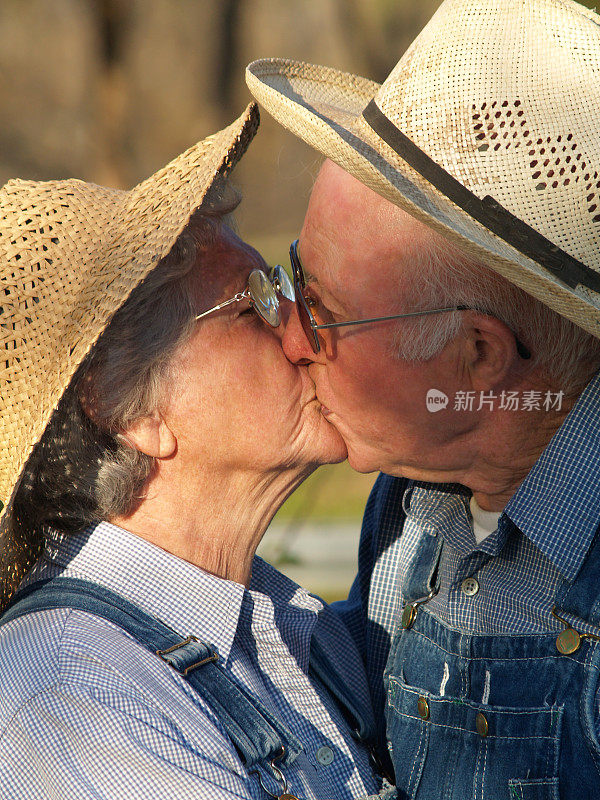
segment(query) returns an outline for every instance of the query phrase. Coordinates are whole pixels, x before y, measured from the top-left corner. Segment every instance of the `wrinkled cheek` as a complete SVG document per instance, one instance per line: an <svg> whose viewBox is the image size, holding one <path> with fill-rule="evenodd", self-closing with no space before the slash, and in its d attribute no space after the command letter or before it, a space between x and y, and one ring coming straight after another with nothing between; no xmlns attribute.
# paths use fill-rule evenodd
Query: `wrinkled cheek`
<svg viewBox="0 0 600 800"><path fill-rule="evenodd" d="M340 414L354 430L364 432L370 428L373 418L373 414L377 410L379 394L375 383L367 384L361 381L360 383L352 382L341 383L334 395L337 401L336 409Z"/></svg>

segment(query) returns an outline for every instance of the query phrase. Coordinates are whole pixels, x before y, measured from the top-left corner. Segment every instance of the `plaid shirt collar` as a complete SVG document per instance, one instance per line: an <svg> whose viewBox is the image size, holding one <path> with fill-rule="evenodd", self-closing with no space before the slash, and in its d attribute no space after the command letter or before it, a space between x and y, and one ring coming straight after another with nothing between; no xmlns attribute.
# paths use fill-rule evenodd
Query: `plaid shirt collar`
<svg viewBox="0 0 600 800"><path fill-rule="evenodd" d="M588 385L565 420L506 507L505 514L553 563L566 579L572 581L580 569L600 522L600 372Z"/></svg>
<svg viewBox="0 0 600 800"><path fill-rule="evenodd" d="M259 557L254 558L250 586L248 590L241 584L212 575L141 538L108 522L101 522L73 535L66 535L53 530L46 531L45 546L40 560L30 573L28 581L47 577L47 570L57 567L68 570L68 574L99 583L124 596L184 636L192 634L214 645L225 662L229 659L239 622L249 604L254 610L252 623L274 628L276 617L279 625L295 625L299 610L311 618L310 633L323 607L322 603Z"/></svg>
<svg viewBox="0 0 600 800"><path fill-rule="evenodd" d="M572 581L581 567L600 522L600 371L588 385L521 485L509 501L500 518L498 530L475 548L491 555L497 555L504 546L508 537L518 529L549 559L566 579ZM408 487L418 487L437 492L442 499L444 495L462 495L465 514L468 518L468 499L471 494L470 490L458 484L436 484L411 480ZM466 538L453 528L446 531L444 536L457 539L454 546L464 545Z"/></svg>

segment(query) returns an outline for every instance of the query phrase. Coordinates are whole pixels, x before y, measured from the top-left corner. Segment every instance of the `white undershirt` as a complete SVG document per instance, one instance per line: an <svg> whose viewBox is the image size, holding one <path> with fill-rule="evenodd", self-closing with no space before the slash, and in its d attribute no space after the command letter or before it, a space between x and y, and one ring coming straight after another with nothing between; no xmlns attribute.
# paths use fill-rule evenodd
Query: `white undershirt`
<svg viewBox="0 0 600 800"><path fill-rule="evenodd" d="M473 528L474 534L477 544L479 544L497 529L499 518L502 512L492 511L487 511L480 508L475 499L471 496L470 503L470 508L473 519Z"/></svg>

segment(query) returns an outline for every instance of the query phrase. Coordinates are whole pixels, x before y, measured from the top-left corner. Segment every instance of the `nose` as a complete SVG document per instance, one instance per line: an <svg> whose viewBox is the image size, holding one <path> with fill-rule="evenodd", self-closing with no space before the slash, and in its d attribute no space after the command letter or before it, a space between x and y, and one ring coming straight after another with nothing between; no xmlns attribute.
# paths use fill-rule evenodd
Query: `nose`
<svg viewBox="0 0 600 800"><path fill-rule="evenodd" d="M282 314L281 333L281 342L284 353L289 361L294 364L302 365L306 365L319 359L319 354L315 354L301 324L296 303L284 299L280 304Z"/></svg>

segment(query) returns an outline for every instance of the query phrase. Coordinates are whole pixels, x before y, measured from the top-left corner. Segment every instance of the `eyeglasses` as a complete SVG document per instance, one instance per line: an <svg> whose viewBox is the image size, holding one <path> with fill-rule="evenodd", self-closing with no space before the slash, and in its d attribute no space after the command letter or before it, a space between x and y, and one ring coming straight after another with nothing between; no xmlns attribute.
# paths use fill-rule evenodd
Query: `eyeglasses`
<svg viewBox="0 0 600 800"><path fill-rule="evenodd" d="M335 328L413 317L449 312L471 310L479 310L466 306L456 306L384 316L334 323L318 324L315 319L306 300L304 293L306 286L305 275L297 252L298 238L292 242L290 249L290 259L293 277L293 286L300 322L315 354L320 352L321 347L317 331L322 329ZM531 353L515 335L516 348L520 357L524 359L531 359Z"/></svg>
<svg viewBox="0 0 600 800"><path fill-rule="evenodd" d="M250 272L245 290L237 293L231 298L196 316L197 320L234 303L248 300L250 305L263 320L272 327L278 327L281 321L279 295L293 302L295 301L294 287L285 269L281 265L277 265L270 270L269 275L260 269L255 269Z"/></svg>

